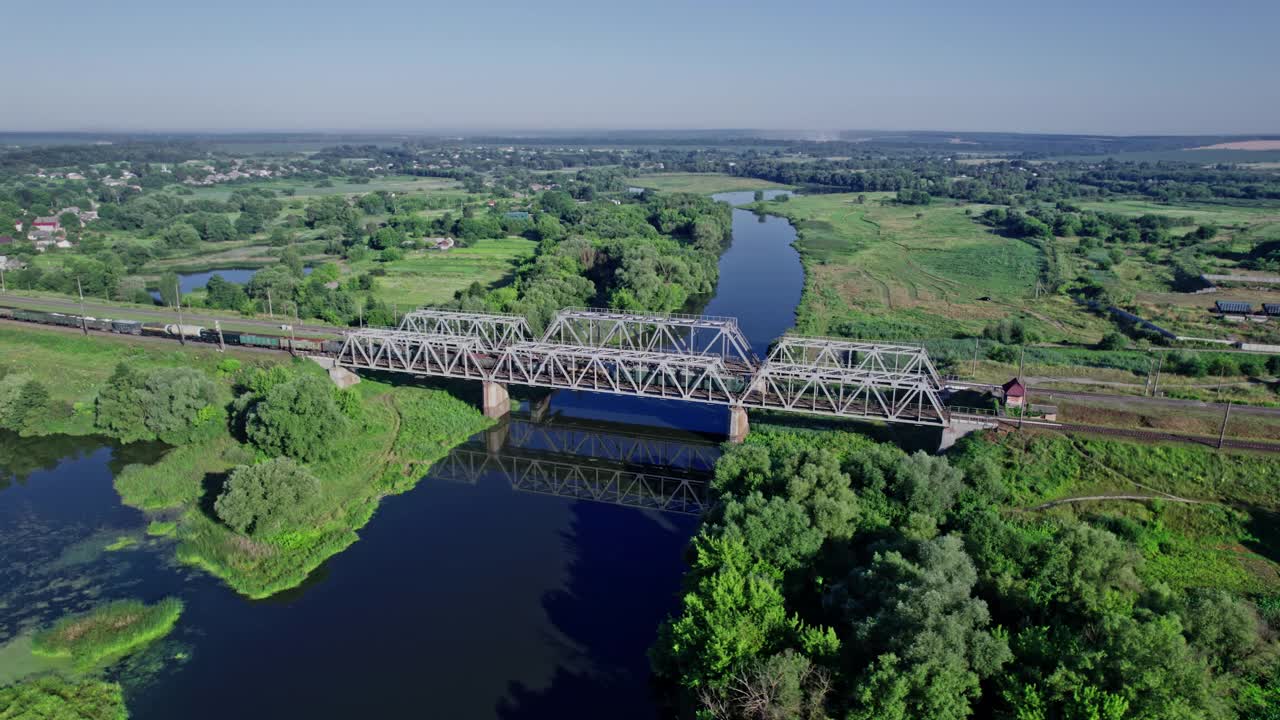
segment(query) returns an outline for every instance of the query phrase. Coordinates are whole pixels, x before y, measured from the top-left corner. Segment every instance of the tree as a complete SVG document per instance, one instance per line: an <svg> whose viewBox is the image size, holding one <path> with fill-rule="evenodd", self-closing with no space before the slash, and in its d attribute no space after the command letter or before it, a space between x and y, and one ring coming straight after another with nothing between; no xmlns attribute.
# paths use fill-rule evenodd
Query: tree
<svg viewBox="0 0 1280 720"><path fill-rule="evenodd" d="M857 685L892 688L891 692L863 698L862 717L907 717L925 720L961 720L970 716L972 700L978 696L980 679L993 675L1012 657L1005 640L987 629L990 619L986 603L972 595L978 575L959 538L948 535L915 544L907 553L897 550L877 553L868 567L855 569L837 590L861 651L879 656Z"/></svg>
<svg viewBox="0 0 1280 720"><path fill-rule="evenodd" d="M194 247L199 244L201 238L196 229L187 223L174 223L165 229L160 238L167 247L176 248Z"/></svg>
<svg viewBox="0 0 1280 720"><path fill-rule="evenodd" d="M763 190L756 190L753 194L753 202L762 202L765 198L765 194Z"/></svg>
<svg viewBox="0 0 1280 720"><path fill-rule="evenodd" d="M724 688L732 676L759 655L777 644L794 626L787 614L782 595L775 580L778 571L753 559L740 539L700 536L694 539L692 573L698 579L683 599L683 610L680 616L662 627L653 659L658 672L681 682L687 688Z"/></svg>
<svg viewBox="0 0 1280 720"><path fill-rule="evenodd" d="M158 290L163 304L170 307L176 306L180 299L180 281L178 275L173 272L166 272L161 275Z"/></svg>
<svg viewBox="0 0 1280 720"><path fill-rule="evenodd" d="M267 538L304 527L312 515L321 490L319 480L290 458L276 458L251 466L239 466L232 472L214 505L215 513L229 527L237 532L259 538Z"/></svg>
<svg viewBox="0 0 1280 720"><path fill-rule="evenodd" d="M174 446L189 441L198 428L215 426L222 409L216 405L218 398L217 385L203 372L193 368L157 368L148 372L135 392L134 397L143 410L145 427L157 438Z"/></svg>
<svg viewBox="0 0 1280 720"><path fill-rule="evenodd" d="M265 452L274 456L284 455L306 462L317 460L327 456L332 446L331 438L345 431L348 423L335 401L333 387L327 379L309 374L299 376L271 387L246 409L244 427L245 434L249 441Z"/></svg>
<svg viewBox="0 0 1280 720"><path fill-rule="evenodd" d="M99 391L95 405L95 426L109 435L127 443L151 438L155 436L147 429L144 409L137 397L137 390L142 384L142 378L125 363L120 362L104 387Z"/></svg>

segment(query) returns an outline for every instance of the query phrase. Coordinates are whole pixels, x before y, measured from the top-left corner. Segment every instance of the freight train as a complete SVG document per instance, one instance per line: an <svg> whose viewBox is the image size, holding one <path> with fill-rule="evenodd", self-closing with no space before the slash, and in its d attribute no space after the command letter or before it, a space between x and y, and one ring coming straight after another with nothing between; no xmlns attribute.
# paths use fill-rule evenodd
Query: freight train
<svg viewBox="0 0 1280 720"><path fill-rule="evenodd" d="M86 316L79 315L0 307L0 318L49 325L77 328L86 327L91 330L121 334L183 339L198 342L262 348L290 352L337 355L342 347L341 340L301 336L295 337L231 331L225 330L219 331L201 326L184 324L146 323L128 320L116 320Z"/></svg>

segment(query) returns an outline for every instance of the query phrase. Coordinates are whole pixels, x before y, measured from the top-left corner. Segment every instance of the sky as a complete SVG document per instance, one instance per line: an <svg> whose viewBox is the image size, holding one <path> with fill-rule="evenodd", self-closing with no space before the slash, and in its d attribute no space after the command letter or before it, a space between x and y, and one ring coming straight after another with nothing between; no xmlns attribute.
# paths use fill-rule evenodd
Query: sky
<svg viewBox="0 0 1280 720"><path fill-rule="evenodd" d="M921 1L607 0L331 2L135 0L104 2L43 0L7 4L5 54L0 69L0 130L310 130L483 131L521 129L894 129L1138 134L1280 133L1280 42L1280 1L1110 0L991 2Z"/></svg>

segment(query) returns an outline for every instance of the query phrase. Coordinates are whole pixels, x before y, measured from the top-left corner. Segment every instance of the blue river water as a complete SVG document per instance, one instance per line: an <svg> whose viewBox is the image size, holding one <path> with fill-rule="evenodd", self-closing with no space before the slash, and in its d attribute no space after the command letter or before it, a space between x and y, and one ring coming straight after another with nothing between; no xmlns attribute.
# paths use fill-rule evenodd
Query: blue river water
<svg viewBox="0 0 1280 720"><path fill-rule="evenodd" d="M646 654L661 620L676 608L687 542L697 527L697 515L649 509L621 497L582 498L573 481L599 472L704 485L724 427L725 409L560 391L551 396L546 418L528 418L478 437L433 467L415 489L386 499L355 544L326 562L303 586L263 601L247 601L202 571L177 565L171 540L144 537L149 516L121 505L110 482L124 464L154 459L156 447L117 447L89 438L22 439L0 433L0 677L2 685L29 671L12 651L36 625L107 599L181 597L188 607L173 635L109 672L123 683L134 719L317 718L657 718ZM804 279L789 223L735 209L732 244L722 257L719 287L704 312L737 317L758 354L790 325ZM656 458L609 459L611 448L632 444L662 447ZM102 553L102 547L123 534L141 539L131 549ZM747 203L751 194L730 194L722 200ZM677 456L710 458L678 467ZM532 428L541 440L521 435Z"/></svg>

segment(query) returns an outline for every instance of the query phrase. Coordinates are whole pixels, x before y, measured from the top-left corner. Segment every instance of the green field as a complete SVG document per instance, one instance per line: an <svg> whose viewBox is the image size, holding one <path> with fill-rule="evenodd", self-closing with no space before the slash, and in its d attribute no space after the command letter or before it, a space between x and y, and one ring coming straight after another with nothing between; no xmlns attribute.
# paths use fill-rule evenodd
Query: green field
<svg viewBox="0 0 1280 720"><path fill-rule="evenodd" d="M430 250L409 252L405 259L389 263L384 263L368 260L349 266L352 272L362 272L377 267L385 268L387 275L377 278L375 296L388 303L397 303L401 308L442 303L453 299L454 293L476 282L488 287L499 284L509 277L519 262L533 254L537 244L527 239L513 238L481 240L468 247L458 247L442 252Z"/></svg>
<svg viewBox="0 0 1280 720"><path fill-rule="evenodd" d="M997 235L964 212L979 213L984 207L951 205L907 206L879 202L890 194L870 193L860 205L855 194L800 195L785 203L766 202L755 207L790 218L801 234L797 244L806 268L806 284L796 323L801 332L907 338L953 337L960 332L980 332L988 322L1019 314L1045 338L1095 341L1105 329L1105 324L1080 312L1065 297L1035 297L1041 259L1039 250L1026 242Z"/></svg>
<svg viewBox="0 0 1280 720"><path fill-rule="evenodd" d="M706 195L723 192L777 189L786 189L788 186L759 179L712 173L660 173L629 178L627 182L634 186L668 192L687 192Z"/></svg>
<svg viewBox="0 0 1280 720"><path fill-rule="evenodd" d="M206 198L225 200L234 190L254 188L270 189L279 192L292 190L295 197L300 197L345 194L364 194L383 190L396 193L431 192L456 189L460 187L457 182L447 178L402 176L382 176L373 178L367 183L355 183L336 178L330 180L332 187L316 187L318 180L306 178L266 179L244 182L192 187L195 198Z"/></svg>

